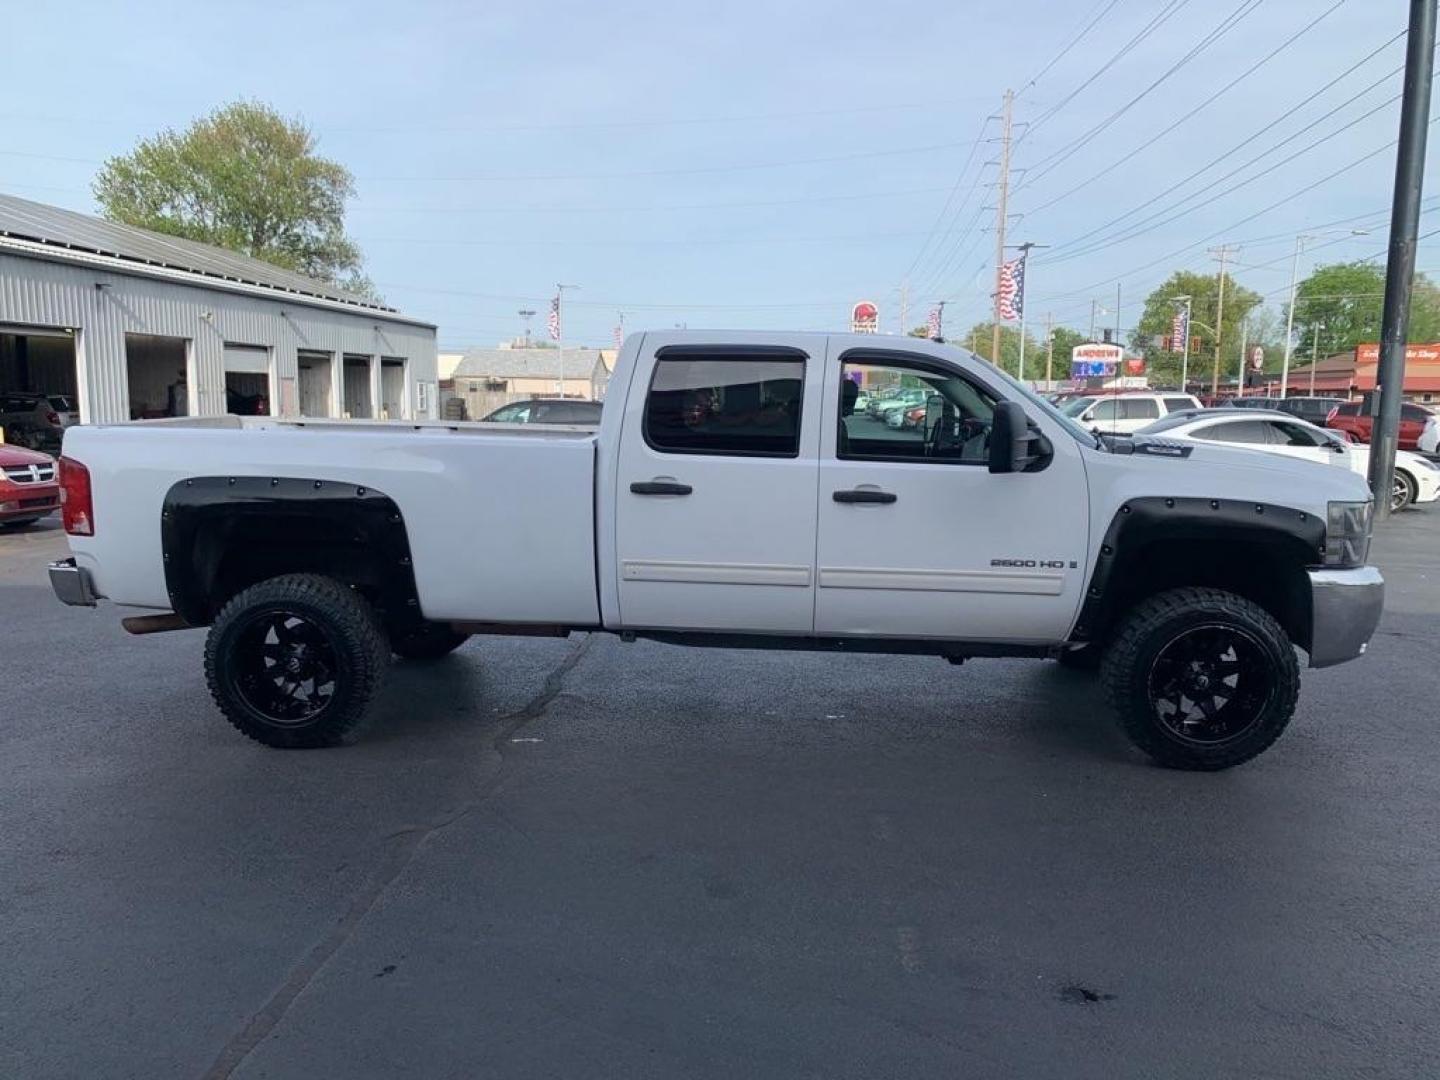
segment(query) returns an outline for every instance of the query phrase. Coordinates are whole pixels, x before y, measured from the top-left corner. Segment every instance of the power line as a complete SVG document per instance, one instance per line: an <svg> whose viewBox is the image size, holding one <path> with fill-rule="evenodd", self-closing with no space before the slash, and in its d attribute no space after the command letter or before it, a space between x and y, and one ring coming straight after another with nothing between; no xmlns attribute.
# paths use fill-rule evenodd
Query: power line
<svg viewBox="0 0 1440 1080"><path fill-rule="evenodd" d="M947 191L944 186L926 188L829 195L810 195L800 198L657 205L565 206L520 206L454 207L372 203L357 199L347 210L375 210L387 212L441 214L558 214L672 212L700 210L806 205L823 202L859 201L933 194Z"/></svg>
<svg viewBox="0 0 1440 1080"><path fill-rule="evenodd" d="M1218 90L1156 134L1146 139L1126 153L1117 156L1122 160L1130 160L1147 148L1158 144L1161 139L1178 129L1185 123L1258 70L1311 30L1348 0L1336 0L1333 4L1298 31ZM1037 213L1084 189L1094 182L1111 174L1111 168L1107 166L1069 189L1034 208L1030 213ZM1378 52L1404 36L1403 30L1375 51Z"/></svg>
<svg viewBox="0 0 1440 1080"><path fill-rule="evenodd" d="M1068 41L1054 57L1048 62L1033 76L1023 84L1016 97L1022 96L1082 41L1097 24L1118 4L1120 0L1103 0L1093 17L1089 18L1084 27L1077 34L1071 34Z"/></svg>
<svg viewBox="0 0 1440 1080"><path fill-rule="evenodd" d="M1188 215L1254 182L1343 133L1399 100L1399 95L1395 95L1331 132L1230 187L1212 194L1184 210L1177 209L1206 191L1196 192L1130 226L1127 234L1101 239L1061 256L1057 262L1084 257L1117 244L1129 241ZM1315 126L1355 100L1351 99L1240 166L1211 182L1211 186L1228 180ZM1357 97L1372 90L1378 81Z"/></svg>
<svg viewBox="0 0 1440 1080"><path fill-rule="evenodd" d="M1025 187L1037 181L1067 160L1137 104L1241 22L1266 0L1241 0L1240 4L1215 27L1144 89L1099 123L1060 149L1041 159L1032 168L1033 174L1027 176L1021 187Z"/></svg>
<svg viewBox="0 0 1440 1080"><path fill-rule="evenodd" d="M938 215L931 227L924 242L906 272L902 275L902 279L908 280L930 247L931 241L948 213L956 192L967 174L978 150L990 121L988 116L982 123L963 165L957 173L956 178ZM956 217L960 212L960 207L956 208Z"/></svg>
<svg viewBox="0 0 1440 1080"><path fill-rule="evenodd" d="M1053 106L1043 112L1017 140L1017 144L1032 136L1034 132L1097 80L1146 38L1183 8L1191 0L1168 0L1165 6L1136 34L1124 44L1098 69L1073 90L1064 96Z"/></svg>

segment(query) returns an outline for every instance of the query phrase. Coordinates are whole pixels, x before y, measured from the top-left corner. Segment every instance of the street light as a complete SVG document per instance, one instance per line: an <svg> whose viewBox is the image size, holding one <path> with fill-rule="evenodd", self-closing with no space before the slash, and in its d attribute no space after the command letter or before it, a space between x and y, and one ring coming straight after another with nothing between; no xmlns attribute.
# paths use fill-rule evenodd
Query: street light
<svg viewBox="0 0 1440 1080"><path fill-rule="evenodd" d="M1288 391L1288 378L1293 349L1293 323L1298 284L1298 261L1304 249L1305 241L1315 239L1333 232L1343 232L1350 236L1361 236L1368 235L1368 230L1358 229L1349 230L1326 230L1318 233L1306 234L1297 234L1294 256L1292 263L1292 278L1290 288L1290 299L1287 317L1287 328L1279 398L1284 399ZM1311 384L1311 396L1313 396L1313 388L1314 374L1312 365Z"/></svg>
<svg viewBox="0 0 1440 1080"><path fill-rule="evenodd" d="M1214 329L1206 324L1193 319L1192 313L1193 295L1178 295L1168 298L1173 303L1184 302L1186 313L1186 338L1182 352L1182 364L1181 393L1186 392L1188 381L1188 363L1190 328L1195 325L1215 335Z"/></svg>

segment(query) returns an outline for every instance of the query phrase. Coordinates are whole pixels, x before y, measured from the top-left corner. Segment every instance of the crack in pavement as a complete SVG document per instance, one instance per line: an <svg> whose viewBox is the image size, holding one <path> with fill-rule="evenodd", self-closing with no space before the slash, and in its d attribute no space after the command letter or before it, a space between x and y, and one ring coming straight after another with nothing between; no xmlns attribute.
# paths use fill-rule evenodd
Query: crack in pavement
<svg viewBox="0 0 1440 1080"><path fill-rule="evenodd" d="M499 766L470 799L453 812L430 823L403 828L384 837L389 846L363 887L354 894L345 911L327 934L309 950L288 977L238 1033L227 1042L208 1069L201 1076L201 1080L227 1080L259 1044L276 1028L288 1010L336 953L343 947L392 883L401 875L426 840L476 809L497 790L504 777L504 760L513 749L507 741L529 723L542 717L561 691L564 680L588 651L596 635L588 633L547 676L537 694L519 710L502 718L500 731L490 744L502 759Z"/></svg>

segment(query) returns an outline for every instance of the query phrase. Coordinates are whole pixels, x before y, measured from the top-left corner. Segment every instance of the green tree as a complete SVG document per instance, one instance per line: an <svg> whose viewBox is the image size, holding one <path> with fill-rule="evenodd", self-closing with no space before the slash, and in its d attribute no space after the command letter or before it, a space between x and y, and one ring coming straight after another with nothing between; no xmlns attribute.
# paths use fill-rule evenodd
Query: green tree
<svg viewBox="0 0 1440 1080"><path fill-rule="evenodd" d="M345 201L354 191L352 174L340 164L316 155L316 138L301 121L287 119L265 104L240 101L218 109L181 132L169 130L141 141L131 153L107 160L91 186L104 214L112 220L230 249L373 297L374 287L361 273L361 252L344 232Z"/></svg>
<svg viewBox="0 0 1440 1080"><path fill-rule="evenodd" d="M949 343L970 348L973 341L975 353L989 360L993 338L993 322L985 321L974 325L963 338L949 338ZM1019 328L1001 324L1001 368L1015 376L1019 370L1020 338ZM1028 381L1044 377L1044 348L1027 330L1025 352L1025 374Z"/></svg>
<svg viewBox="0 0 1440 1080"><path fill-rule="evenodd" d="M1378 263L1360 261L1319 266L1297 286L1294 318L1296 350L1302 353L1315 338L1318 327L1321 355L1350 350L1360 343L1380 341L1385 271ZM1417 274L1413 285L1407 340L1414 342L1431 342L1440 337L1440 289L1423 274Z"/></svg>
<svg viewBox="0 0 1440 1080"><path fill-rule="evenodd" d="M1208 376L1212 369L1215 353L1215 324L1218 301L1219 276L1200 274L1182 270L1175 273L1147 297L1141 319L1130 341L1131 347L1145 356L1148 374L1152 383L1178 383L1182 366L1182 355L1162 348L1162 339L1170 335L1173 317L1177 307L1173 297L1184 295L1192 297L1191 349L1189 371L1192 379ZM1233 376L1238 362L1242 324L1262 303L1261 295L1241 285L1227 274L1226 278L1221 346L1221 377Z"/></svg>
<svg viewBox="0 0 1440 1080"><path fill-rule="evenodd" d="M907 336L918 338L929 338L929 329L928 324L922 324L911 328L907 332Z"/></svg>

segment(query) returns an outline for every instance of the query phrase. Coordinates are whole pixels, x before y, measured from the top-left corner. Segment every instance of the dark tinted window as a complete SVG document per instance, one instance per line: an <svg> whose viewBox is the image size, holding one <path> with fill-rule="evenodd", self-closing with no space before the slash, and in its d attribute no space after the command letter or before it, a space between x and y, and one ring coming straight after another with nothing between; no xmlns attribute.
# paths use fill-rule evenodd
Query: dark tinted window
<svg viewBox="0 0 1440 1080"><path fill-rule="evenodd" d="M1268 443L1267 427L1266 422L1258 420L1248 420L1219 423L1198 429L1191 434L1194 438L1228 443L1263 444Z"/></svg>
<svg viewBox="0 0 1440 1080"><path fill-rule="evenodd" d="M1361 403L1357 402L1347 402L1337 407L1337 415L1352 417L1360 415Z"/></svg>
<svg viewBox="0 0 1440 1080"><path fill-rule="evenodd" d="M1168 412L1172 412L1196 408L1195 402L1190 397L1174 396L1168 396L1163 399Z"/></svg>
<svg viewBox="0 0 1440 1080"><path fill-rule="evenodd" d="M645 407L644 431L647 442L661 452L735 455L798 456L804 364L800 357L727 357L707 356L665 357L658 359Z"/></svg>
<svg viewBox="0 0 1440 1080"><path fill-rule="evenodd" d="M1129 420L1142 419L1154 419L1160 417L1160 411L1158 401L1148 399L1123 399L1119 402L1120 408L1120 418Z"/></svg>
<svg viewBox="0 0 1440 1080"><path fill-rule="evenodd" d="M1304 427L1300 424L1277 420L1269 422L1272 443L1294 447L1314 447L1324 445L1327 440L1319 433Z"/></svg>
<svg viewBox="0 0 1440 1080"><path fill-rule="evenodd" d="M1408 404L1402 404L1402 418L1406 420L1411 420L1426 421L1432 414L1427 410L1418 405Z"/></svg>

